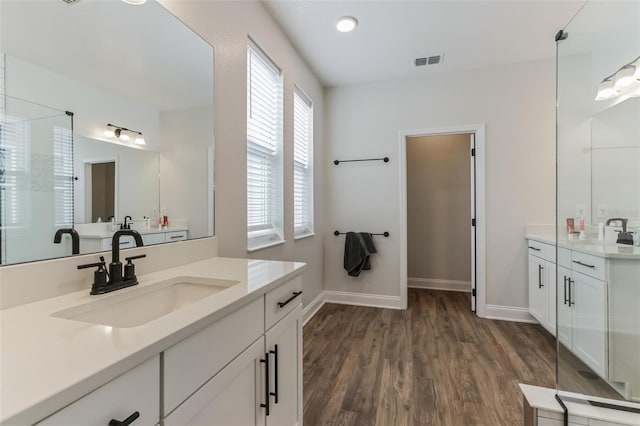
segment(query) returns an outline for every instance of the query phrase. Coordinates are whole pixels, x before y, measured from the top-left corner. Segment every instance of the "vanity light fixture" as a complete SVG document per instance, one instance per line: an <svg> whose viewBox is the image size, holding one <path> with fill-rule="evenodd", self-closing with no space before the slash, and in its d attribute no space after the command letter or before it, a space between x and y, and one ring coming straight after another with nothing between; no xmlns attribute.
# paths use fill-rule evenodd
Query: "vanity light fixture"
<svg viewBox="0 0 640 426"><path fill-rule="evenodd" d="M596 101L609 99L618 96L619 92L615 87L613 80L612 81L613 76L609 76L602 81L598 86L598 90L597 95L595 99Z"/></svg>
<svg viewBox="0 0 640 426"><path fill-rule="evenodd" d="M628 63L622 66L613 74L607 77L599 83L597 92L596 101L610 99L620 95L621 92L628 93L633 90L633 86L640 86L640 56Z"/></svg>
<svg viewBox="0 0 640 426"><path fill-rule="evenodd" d="M124 142L130 142L133 136L135 144L142 145L146 145L142 132L137 131L114 125L109 123L103 133L107 137L112 138L116 138Z"/></svg>
<svg viewBox="0 0 640 426"><path fill-rule="evenodd" d="M357 19L351 16L345 16L338 18L336 25L337 30L341 32L349 32L355 29L358 23Z"/></svg>

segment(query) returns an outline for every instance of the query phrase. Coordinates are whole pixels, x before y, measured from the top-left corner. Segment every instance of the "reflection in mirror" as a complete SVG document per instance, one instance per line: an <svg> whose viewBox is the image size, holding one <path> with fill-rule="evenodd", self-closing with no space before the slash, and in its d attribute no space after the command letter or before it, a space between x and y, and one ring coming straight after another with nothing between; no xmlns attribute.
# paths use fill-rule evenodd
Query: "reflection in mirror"
<svg viewBox="0 0 640 426"><path fill-rule="evenodd" d="M604 100L600 88L603 80L616 81L616 74L640 54L640 2L587 2L565 29L569 36L557 44L557 227L558 231L556 296L557 378L558 395L566 401L595 403L640 410L640 239L620 238L621 227L605 226L608 220L617 217L628 223L630 231L639 231L640 224L640 81L631 81L629 85L620 85ZM586 220L585 233L579 238L569 239L565 222L570 218ZM616 15L615 21L601 18Z"/></svg>
<svg viewBox="0 0 640 426"><path fill-rule="evenodd" d="M61 244L53 244L55 229L73 226L80 235L80 253L109 250L112 233L126 221L143 234L145 245L214 235L213 133L213 48L154 0L135 7L119 1L84 0L72 3L55 0L0 0L0 29L1 87L3 127L1 143L4 155L1 171L7 188L15 182L0 206L2 251L0 263L4 264L71 255L70 236L63 236ZM35 205L42 187L33 183L44 176L40 169L51 173L48 205ZM66 133L55 129L61 123L50 123L47 132L38 130L46 121L65 120ZM9 131L24 131L24 142L11 142ZM22 216L18 225L11 222L19 208L32 215ZM23 167L13 166L15 155L23 155ZM42 162L40 151L58 161ZM10 122L24 123L20 129ZM23 112L27 107L42 110ZM73 111L73 117L66 115L64 111Z"/></svg>

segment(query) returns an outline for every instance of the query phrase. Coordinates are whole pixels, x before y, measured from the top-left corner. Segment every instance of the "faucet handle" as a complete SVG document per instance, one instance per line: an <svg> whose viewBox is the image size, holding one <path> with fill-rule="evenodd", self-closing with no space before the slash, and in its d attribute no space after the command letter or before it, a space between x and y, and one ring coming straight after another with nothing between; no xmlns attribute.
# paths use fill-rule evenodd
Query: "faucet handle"
<svg viewBox="0 0 640 426"><path fill-rule="evenodd" d="M101 262L92 263L80 265L77 266L77 269L84 269L94 267L98 268L94 273L94 283L93 281L90 294L100 294L102 293L101 289L108 285L108 281L107 280L108 274L105 267L104 257L100 256Z"/></svg>
<svg viewBox="0 0 640 426"><path fill-rule="evenodd" d="M135 273L135 265L131 262L136 259L145 258L147 254L142 254L140 255L133 256L124 258L127 262L127 263L124 268L124 279L127 280L133 281L137 281Z"/></svg>

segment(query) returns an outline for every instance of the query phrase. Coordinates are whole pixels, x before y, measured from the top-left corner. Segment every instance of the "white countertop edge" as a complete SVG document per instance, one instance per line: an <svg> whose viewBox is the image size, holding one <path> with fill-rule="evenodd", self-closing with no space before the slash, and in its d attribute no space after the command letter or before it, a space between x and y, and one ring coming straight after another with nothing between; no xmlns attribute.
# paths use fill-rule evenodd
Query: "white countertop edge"
<svg viewBox="0 0 640 426"><path fill-rule="evenodd" d="M141 230L139 229L134 229L142 235L155 234L175 232L186 231L190 229L186 227L169 227L171 228L162 229L154 228ZM102 233L89 233L79 234L79 239L99 239L112 238L115 231L109 231Z"/></svg>
<svg viewBox="0 0 640 426"><path fill-rule="evenodd" d="M594 406L586 403L579 403L567 401L563 401L567 407L570 416L574 416L617 423L630 426L636 426L640 425L640 414L608 408ZM542 387L523 384L519 384L520 389L531 407L558 413L563 413L563 409L555 398L556 389Z"/></svg>
<svg viewBox="0 0 640 426"><path fill-rule="evenodd" d="M640 259L640 247L616 244L604 245L594 241L594 244L578 243L573 243L562 241L557 241L557 247L564 248L579 252L604 258L625 259L635 260ZM524 237L529 240L534 240L539 242L556 246L556 237L552 235L528 233ZM625 253L608 251L607 248L612 249L624 249L630 251L629 253Z"/></svg>
<svg viewBox="0 0 640 426"><path fill-rule="evenodd" d="M138 350L104 365L96 366L93 373L76 382L64 384L53 393L39 400L32 400L8 413L4 406L0 406L0 425L15 425L32 424L42 420L48 416L74 402L89 393L104 385L135 367L223 317L240 307L258 298L283 283L301 274L306 268L306 264L297 262L281 262L295 264L296 268L273 279L269 283L222 306L186 324ZM173 270L181 270L187 267L201 263L206 260L150 274L144 275L139 277L141 281L146 277L154 277L143 285L151 285L156 282L166 280ZM84 290L82 291L56 297L55 299L71 297L88 293ZM8 309L19 309L29 306L45 303L51 299L32 303ZM207 261L214 259L246 261L251 259L212 258ZM45 353L40 359L44 362L48 359ZM176 277L185 273L176 273ZM0 393L6 391L0 388Z"/></svg>

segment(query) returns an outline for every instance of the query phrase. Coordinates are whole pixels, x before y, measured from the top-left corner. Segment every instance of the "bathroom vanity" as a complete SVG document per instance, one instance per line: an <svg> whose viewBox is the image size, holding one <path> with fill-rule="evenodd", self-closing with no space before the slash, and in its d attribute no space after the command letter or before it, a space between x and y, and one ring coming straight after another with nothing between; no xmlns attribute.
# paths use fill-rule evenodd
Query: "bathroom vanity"
<svg viewBox="0 0 640 426"><path fill-rule="evenodd" d="M636 308L640 297L640 247L575 240L560 242L557 247L557 265L555 237L528 234L529 264L529 312L544 327L555 336L562 345L627 399L640 401L640 363L636 357L640 348L640 311Z"/></svg>
<svg viewBox="0 0 640 426"><path fill-rule="evenodd" d="M231 424L290 426L302 424L302 271L306 265L299 263L213 257L162 270L139 275L137 286L98 296L90 296L87 289L1 310L2 366L0 373L0 424L79 425L131 424L136 425L227 425ZM134 250L144 250L153 258L153 246ZM158 246L158 250L167 251L167 246ZM50 262L70 262L65 259Z"/></svg>

